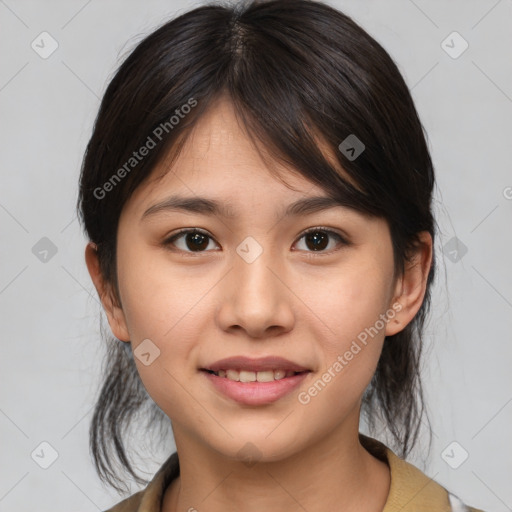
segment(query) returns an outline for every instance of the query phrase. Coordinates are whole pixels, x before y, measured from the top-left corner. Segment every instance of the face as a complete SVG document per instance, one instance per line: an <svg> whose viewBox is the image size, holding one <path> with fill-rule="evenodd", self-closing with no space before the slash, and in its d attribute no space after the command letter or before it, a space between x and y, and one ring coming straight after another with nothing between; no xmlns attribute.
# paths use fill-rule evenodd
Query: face
<svg viewBox="0 0 512 512"><path fill-rule="evenodd" d="M287 207L298 200L327 196L323 190L288 168L277 166L289 186L274 178L236 121L230 102L221 100L201 119L169 172L163 163L145 183L138 188L123 209L118 230L117 261L121 308L109 313L109 322L117 338L131 341L140 378L151 397L171 419L177 443L184 438L235 459L252 442L262 460L276 460L299 452L342 429L358 428L360 400L375 371L385 336L400 331L415 312L396 301L403 283L394 279L392 246L388 225L383 219L371 218L342 206L285 215ZM286 359L266 362L279 368L296 365L308 371L273 381L280 373L243 373L243 379L273 380L269 382L233 382L205 371L221 359L240 356L252 359L274 357ZM203 197L219 202L220 212L181 210L167 200L172 196L191 198ZM239 360L220 364L221 368L238 370Z"/></svg>

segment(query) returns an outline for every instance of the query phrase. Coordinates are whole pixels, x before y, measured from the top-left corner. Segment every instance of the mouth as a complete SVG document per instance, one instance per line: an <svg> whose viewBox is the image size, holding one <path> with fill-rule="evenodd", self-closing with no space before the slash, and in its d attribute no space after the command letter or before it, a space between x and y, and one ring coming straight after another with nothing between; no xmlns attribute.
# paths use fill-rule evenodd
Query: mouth
<svg viewBox="0 0 512 512"><path fill-rule="evenodd" d="M202 368L201 370L221 378L225 378L232 381L245 383L258 382L263 383L277 381L282 379L309 372L309 370L299 371L279 369L273 370L253 371L238 369L221 369L217 371Z"/></svg>
<svg viewBox="0 0 512 512"><path fill-rule="evenodd" d="M215 391L239 404L254 406L260 406L272 403L290 394L300 386L308 377L312 370L284 358L276 356L270 356L255 358L240 355L223 359L198 369L205 376L206 380Z"/></svg>

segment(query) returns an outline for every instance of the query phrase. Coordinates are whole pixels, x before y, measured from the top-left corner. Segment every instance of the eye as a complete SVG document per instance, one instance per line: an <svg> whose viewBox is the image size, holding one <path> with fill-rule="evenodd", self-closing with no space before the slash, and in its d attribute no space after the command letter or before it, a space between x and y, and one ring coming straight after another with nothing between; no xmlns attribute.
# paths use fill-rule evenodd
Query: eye
<svg viewBox="0 0 512 512"><path fill-rule="evenodd" d="M170 245L176 247L181 251L187 253L196 253L205 252L209 245L209 241L214 239L205 231L198 228L181 229L179 232L164 240L163 245L166 247ZM338 245L350 245L346 238L340 234L330 229L323 227L313 227L304 232L298 240L305 239L306 249L307 253L309 248L314 253L321 253L317 255L330 254L337 249L325 251L329 244L330 238L334 238L338 241ZM180 247L178 242L182 242ZM314 254L309 256L316 256Z"/></svg>
<svg viewBox="0 0 512 512"><path fill-rule="evenodd" d="M307 256L318 256L330 254L336 250L324 250L329 244L329 239L333 237L338 240L338 245L350 245L347 239L340 234L330 229L323 227L315 227L307 230L299 239L300 242L304 237L306 248L311 250L314 253ZM321 253L319 254L314 254L315 253Z"/></svg>
<svg viewBox="0 0 512 512"><path fill-rule="evenodd" d="M163 243L164 246L172 245L184 252L202 252L209 246L209 239L214 240L206 232L198 228L194 228L192 229L184 229L166 239ZM176 242L181 239L185 242L180 248Z"/></svg>

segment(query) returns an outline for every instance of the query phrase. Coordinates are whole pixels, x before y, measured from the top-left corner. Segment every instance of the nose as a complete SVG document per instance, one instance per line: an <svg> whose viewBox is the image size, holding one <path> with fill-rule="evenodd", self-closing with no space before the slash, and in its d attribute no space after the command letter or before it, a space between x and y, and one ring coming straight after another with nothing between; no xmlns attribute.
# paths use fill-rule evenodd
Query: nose
<svg viewBox="0 0 512 512"><path fill-rule="evenodd" d="M295 319L293 304L294 293L289 289L283 265L278 264L270 252L263 251L253 262L249 262L238 256L234 258L233 267L226 277L221 288L221 302L217 309L217 321L220 327L226 331L243 330L250 338L266 338L290 331L293 327Z"/></svg>

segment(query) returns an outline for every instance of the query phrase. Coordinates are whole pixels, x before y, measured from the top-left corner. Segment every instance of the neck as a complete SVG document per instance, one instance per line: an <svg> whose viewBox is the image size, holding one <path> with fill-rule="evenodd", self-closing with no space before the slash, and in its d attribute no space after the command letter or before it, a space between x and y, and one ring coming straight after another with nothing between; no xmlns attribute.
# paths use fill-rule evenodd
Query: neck
<svg viewBox="0 0 512 512"><path fill-rule="evenodd" d="M180 461L180 476L172 482L165 492L162 511L167 512L202 510L217 512L228 510L243 510L247 512L267 511L314 512L329 510L338 510L346 512L382 512L389 492L390 476L388 465L367 452L359 442L358 428L347 429L335 432L313 445L286 458L276 461L261 461L251 464L229 459L209 449L191 442L178 428L173 428Z"/></svg>

